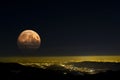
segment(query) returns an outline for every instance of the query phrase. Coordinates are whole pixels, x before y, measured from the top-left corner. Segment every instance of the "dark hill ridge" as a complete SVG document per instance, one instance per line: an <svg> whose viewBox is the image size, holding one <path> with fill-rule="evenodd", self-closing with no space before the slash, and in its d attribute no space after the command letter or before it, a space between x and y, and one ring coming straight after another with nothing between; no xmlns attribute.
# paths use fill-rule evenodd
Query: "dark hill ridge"
<svg viewBox="0 0 120 80"><path fill-rule="evenodd" d="M81 72L71 71L69 70L64 68L64 67L57 65L52 65L48 67L45 69L39 68L28 66L24 66L17 63L0 63L0 80L120 80L120 72L119 70L115 71L111 71L111 70L104 72L99 73L91 75L89 74L84 74L84 76ZM76 73L79 73L79 75L76 75ZM60 69L57 69L58 68Z"/></svg>
<svg viewBox="0 0 120 80"><path fill-rule="evenodd" d="M66 64L71 65L72 65L76 67L84 67L98 69L102 69L105 70L103 69L107 70L111 70L115 71L116 70L120 70L120 63L110 62L92 62L86 61L84 62L71 62Z"/></svg>

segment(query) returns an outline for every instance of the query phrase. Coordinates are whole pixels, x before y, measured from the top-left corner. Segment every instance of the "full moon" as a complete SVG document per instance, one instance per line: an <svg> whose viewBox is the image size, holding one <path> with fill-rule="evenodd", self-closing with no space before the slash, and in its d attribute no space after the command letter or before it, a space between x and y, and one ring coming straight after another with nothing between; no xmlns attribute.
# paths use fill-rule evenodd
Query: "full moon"
<svg viewBox="0 0 120 80"><path fill-rule="evenodd" d="M23 30L25 31L21 32L18 38L17 43L19 48L22 49L33 50L31 49L35 50L33 49L38 49L39 48L41 43L41 39L37 32L36 32L32 30Z"/></svg>

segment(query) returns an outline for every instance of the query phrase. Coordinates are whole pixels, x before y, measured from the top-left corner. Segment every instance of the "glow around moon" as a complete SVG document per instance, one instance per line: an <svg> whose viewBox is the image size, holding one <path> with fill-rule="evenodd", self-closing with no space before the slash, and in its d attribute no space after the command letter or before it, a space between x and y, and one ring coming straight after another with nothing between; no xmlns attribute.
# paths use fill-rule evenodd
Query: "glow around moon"
<svg viewBox="0 0 120 80"><path fill-rule="evenodd" d="M35 31L31 30L25 30L22 32L21 33L18 38L17 43L19 48L22 49L38 49L40 46L41 42L41 38L40 37Z"/></svg>

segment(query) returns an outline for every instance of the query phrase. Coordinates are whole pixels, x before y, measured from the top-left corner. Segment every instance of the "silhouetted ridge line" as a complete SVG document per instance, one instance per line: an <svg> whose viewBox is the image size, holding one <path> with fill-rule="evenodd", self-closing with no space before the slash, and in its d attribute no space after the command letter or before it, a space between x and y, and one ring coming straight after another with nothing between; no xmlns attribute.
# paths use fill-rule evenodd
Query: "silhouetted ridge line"
<svg viewBox="0 0 120 80"><path fill-rule="evenodd" d="M28 66L24 66L17 63L0 63L0 71L1 77L0 77L1 79L0 80L49 80L47 79L54 80L110 80L108 79L113 80L120 80L120 70L116 71L114 71L108 70L108 71L95 74L92 75L88 74L82 74L82 72L70 71L70 70L58 65L53 65L49 66L45 69L39 68Z"/></svg>

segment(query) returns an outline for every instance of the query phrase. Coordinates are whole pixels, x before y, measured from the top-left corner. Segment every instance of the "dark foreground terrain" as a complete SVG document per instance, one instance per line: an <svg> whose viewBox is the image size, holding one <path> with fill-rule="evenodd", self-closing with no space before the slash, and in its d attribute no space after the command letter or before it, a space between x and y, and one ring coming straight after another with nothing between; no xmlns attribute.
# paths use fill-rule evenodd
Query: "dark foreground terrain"
<svg viewBox="0 0 120 80"><path fill-rule="evenodd" d="M0 80L120 80L120 72L119 70L115 71L112 71L108 70L108 71L95 74L85 74L78 72L72 71L65 69L63 68L65 67L61 67L56 65L49 66L49 67L45 69L33 67L28 66L24 66L17 63L0 63ZM60 69L57 69L58 68Z"/></svg>

